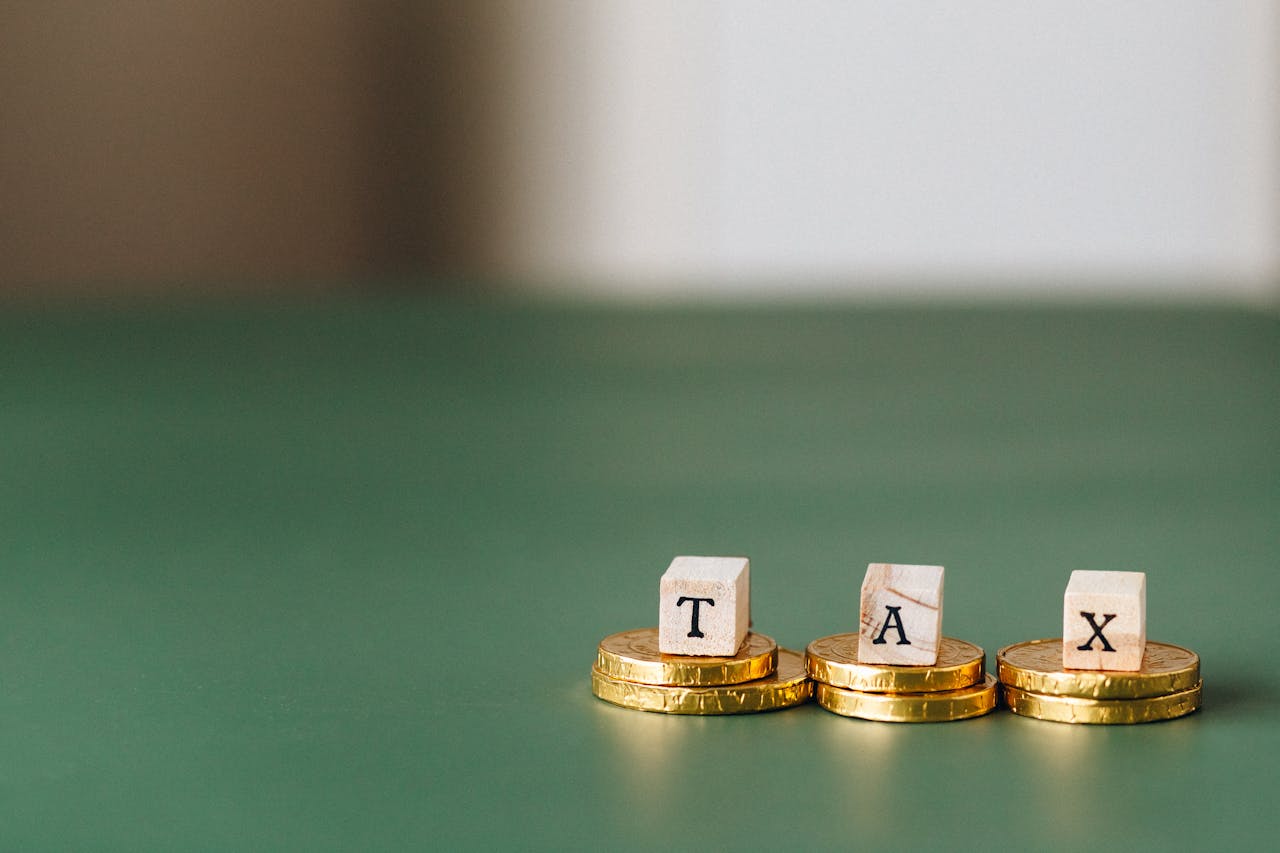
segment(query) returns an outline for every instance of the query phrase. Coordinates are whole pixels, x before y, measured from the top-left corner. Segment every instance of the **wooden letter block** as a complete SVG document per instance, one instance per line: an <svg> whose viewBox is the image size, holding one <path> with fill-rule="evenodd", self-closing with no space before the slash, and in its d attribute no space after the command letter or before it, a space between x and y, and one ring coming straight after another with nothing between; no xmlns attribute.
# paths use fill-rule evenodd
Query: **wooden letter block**
<svg viewBox="0 0 1280 853"><path fill-rule="evenodd" d="M660 587L659 652L667 654L734 656L748 633L750 618L749 587L749 562L747 558L678 556L674 559L662 577Z"/></svg>
<svg viewBox="0 0 1280 853"><path fill-rule="evenodd" d="M858 659L861 663L911 665L936 665L940 646L944 567L927 565L869 564L861 589L860 628Z"/></svg>
<svg viewBox="0 0 1280 853"><path fill-rule="evenodd" d="M1064 598L1063 661L1065 668L1095 670L1134 671L1141 669L1146 640L1145 607L1145 574L1141 572L1099 571L1077 571L1072 572Z"/></svg>

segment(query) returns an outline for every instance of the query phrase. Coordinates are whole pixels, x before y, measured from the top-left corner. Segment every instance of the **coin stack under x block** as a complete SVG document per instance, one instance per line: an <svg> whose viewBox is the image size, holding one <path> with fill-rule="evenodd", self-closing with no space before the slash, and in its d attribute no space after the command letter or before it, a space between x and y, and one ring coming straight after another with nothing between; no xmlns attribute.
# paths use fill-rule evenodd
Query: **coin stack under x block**
<svg viewBox="0 0 1280 853"><path fill-rule="evenodd" d="M601 641L592 673L592 691L597 697L625 708L666 713L707 715L749 713L793 707L812 698L812 684L806 676L803 657L797 652L779 648L770 637L750 631L750 591L749 560L738 557L681 557L673 560L660 582L659 626L614 634Z"/></svg>
<svg viewBox="0 0 1280 853"><path fill-rule="evenodd" d="M883 722L936 722L966 719L987 714L998 705L998 685L985 671L985 651L974 644L941 636L944 568L924 565L870 564L861 587L860 632L839 634L815 640L806 649L805 666L814 684L814 697L823 708L839 715Z"/></svg>
<svg viewBox="0 0 1280 853"><path fill-rule="evenodd" d="M1171 719L1191 713L1199 707L1202 690L1198 655L1185 648L1146 640L1145 574L1140 572L1073 571L1064 598L1063 639L1034 640L1000 649L996 664L1007 702L1013 713L1056 722L1103 724L1140 723Z"/></svg>

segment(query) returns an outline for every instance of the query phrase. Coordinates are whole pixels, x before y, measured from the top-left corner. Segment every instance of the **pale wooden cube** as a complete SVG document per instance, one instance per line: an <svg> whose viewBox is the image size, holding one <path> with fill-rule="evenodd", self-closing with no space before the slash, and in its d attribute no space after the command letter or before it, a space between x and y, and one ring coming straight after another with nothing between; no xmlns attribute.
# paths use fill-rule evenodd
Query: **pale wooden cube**
<svg viewBox="0 0 1280 853"><path fill-rule="evenodd" d="M1076 570L1072 572L1064 597L1063 662L1065 668L1094 670L1135 671L1141 669L1146 640L1145 605L1145 573L1137 572Z"/></svg>
<svg viewBox="0 0 1280 853"><path fill-rule="evenodd" d="M929 666L936 664L941 640L941 628L944 567L934 566L872 563L868 567L861 588L860 629L857 660L862 663Z"/></svg>
<svg viewBox="0 0 1280 853"><path fill-rule="evenodd" d="M677 556L662 577L660 585L659 652L666 654L733 656L744 641L750 625L749 559L741 557L711 557Z"/></svg>

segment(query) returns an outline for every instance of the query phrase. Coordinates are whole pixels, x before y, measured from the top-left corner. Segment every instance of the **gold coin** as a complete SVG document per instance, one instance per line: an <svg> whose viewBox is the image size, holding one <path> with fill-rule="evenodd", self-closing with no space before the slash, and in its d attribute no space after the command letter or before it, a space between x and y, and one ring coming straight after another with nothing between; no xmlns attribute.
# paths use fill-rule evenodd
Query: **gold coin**
<svg viewBox="0 0 1280 853"><path fill-rule="evenodd" d="M1134 699L1162 696L1187 690L1201 682L1199 659L1194 652L1178 646L1147 641L1141 667L1139 671L1104 671L1064 669L1061 639L1044 639L1025 642L1001 649L997 655L998 678L1003 684L1033 693L1091 699Z"/></svg>
<svg viewBox="0 0 1280 853"><path fill-rule="evenodd" d="M773 672L777 665L777 646L773 639L750 631L735 656L726 657L673 655L660 653L658 645L658 627L623 632L606 637L599 646L595 668L609 678L653 685L692 686L715 686L740 683L761 679Z"/></svg>
<svg viewBox="0 0 1280 853"><path fill-rule="evenodd" d="M707 715L738 714L784 709L808 701L812 695L812 684L805 673L803 657L799 652L779 648L777 671L762 679L744 683L706 687L689 687L643 684L611 677L597 668L592 669L592 692L599 698L628 709L676 714Z"/></svg>
<svg viewBox="0 0 1280 853"><path fill-rule="evenodd" d="M886 722L939 722L965 719L985 715L996 708L998 697L998 685L994 677L987 675L981 683L955 690L918 693L874 693L849 690L818 682L814 683L814 697L822 707L839 715Z"/></svg>
<svg viewBox="0 0 1280 853"><path fill-rule="evenodd" d="M955 690L977 684L984 678L985 653L981 647L951 638L943 638L939 650L938 662L932 666L912 666L858 663L857 656L859 637L858 633L846 633L821 638L810 643L806 651L806 667L812 679L832 686L864 692L929 692Z"/></svg>
<svg viewBox="0 0 1280 853"><path fill-rule="evenodd" d="M1198 682L1194 687L1163 696L1134 699L1093 699L1037 694L1006 685L1004 691L1007 704L1014 713L1047 721L1083 724L1131 724L1173 719L1193 712L1200 706L1202 685Z"/></svg>

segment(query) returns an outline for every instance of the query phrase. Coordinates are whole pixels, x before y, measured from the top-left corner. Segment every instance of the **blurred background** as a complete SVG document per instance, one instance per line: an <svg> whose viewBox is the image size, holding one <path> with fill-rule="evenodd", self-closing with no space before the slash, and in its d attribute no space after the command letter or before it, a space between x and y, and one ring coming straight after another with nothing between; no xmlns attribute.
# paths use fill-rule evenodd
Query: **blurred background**
<svg viewBox="0 0 1280 853"><path fill-rule="evenodd" d="M1170 296L1273 303L1280 299L1280 4L1266 1L1099 3L651 2L324 0L262 4L236 0L85 2L5 2L0 13L0 288L12 294L293 290L491 285L624 298L895 294Z"/></svg>
<svg viewBox="0 0 1280 853"><path fill-rule="evenodd" d="M0 850L670 849L901 849L904 812L918 849L990 847L975 818L998 808L1001 836L1076 851L1109 837L1149 849L1271 849L1280 833L1275 803L1280 676L1274 651L1280 560L1280 0L1141 2L798 2L278 0L0 0ZM1074 733L1007 714L921 731L843 721L815 707L723 721L631 714L592 697L587 673L600 637L655 622L657 580L675 554L749 555L755 623L787 649L858 625L857 589L869 561L946 565L946 634L996 649L1058 632L1071 569L1148 570L1149 637L1192 647L1204 660L1207 711L1171 725Z"/></svg>

